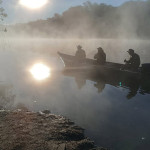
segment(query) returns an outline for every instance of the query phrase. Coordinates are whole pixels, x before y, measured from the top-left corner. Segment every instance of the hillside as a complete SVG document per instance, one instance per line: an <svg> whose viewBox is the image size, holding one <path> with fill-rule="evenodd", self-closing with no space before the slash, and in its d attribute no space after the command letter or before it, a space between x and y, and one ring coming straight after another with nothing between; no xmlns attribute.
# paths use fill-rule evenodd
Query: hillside
<svg viewBox="0 0 150 150"><path fill-rule="evenodd" d="M66 11L61 14L56 14L51 18L47 18L47 20L39 20L23 24L17 24L10 27L18 34L28 34L32 36L51 37L56 37L73 38L71 37L80 38L150 38L150 16L149 18L150 12L150 0L147 1L130 1L125 3L120 6L116 7L110 5L93 3L89 2L84 3L82 6L71 7Z"/></svg>

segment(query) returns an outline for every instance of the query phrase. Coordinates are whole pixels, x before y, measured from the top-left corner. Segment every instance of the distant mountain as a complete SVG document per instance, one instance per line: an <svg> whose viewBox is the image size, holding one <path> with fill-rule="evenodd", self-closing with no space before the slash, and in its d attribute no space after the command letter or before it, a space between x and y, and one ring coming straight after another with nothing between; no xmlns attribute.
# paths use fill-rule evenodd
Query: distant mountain
<svg viewBox="0 0 150 150"><path fill-rule="evenodd" d="M70 8L62 14L56 14L51 18L46 19L48 20L39 20L31 22L24 24L17 24L10 27L19 35L24 34L32 36L52 37L57 38L57 37L70 38L125 38L150 38L150 0L146 1L131 1L127 2L120 6L114 7L110 5L93 3L89 2L84 3L83 6L78 6Z"/></svg>

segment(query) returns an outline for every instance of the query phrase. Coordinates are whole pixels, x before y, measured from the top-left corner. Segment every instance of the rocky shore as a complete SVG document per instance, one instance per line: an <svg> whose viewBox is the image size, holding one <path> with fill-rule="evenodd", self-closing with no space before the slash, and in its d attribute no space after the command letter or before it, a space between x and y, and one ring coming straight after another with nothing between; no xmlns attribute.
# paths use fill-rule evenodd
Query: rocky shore
<svg viewBox="0 0 150 150"><path fill-rule="evenodd" d="M105 150L107 149L95 147L94 142L84 136L84 129L81 128L77 126L71 121L67 119L64 117L52 114L48 111L45 111L37 113L22 110L8 111L1 110L0 113L0 150Z"/></svg>

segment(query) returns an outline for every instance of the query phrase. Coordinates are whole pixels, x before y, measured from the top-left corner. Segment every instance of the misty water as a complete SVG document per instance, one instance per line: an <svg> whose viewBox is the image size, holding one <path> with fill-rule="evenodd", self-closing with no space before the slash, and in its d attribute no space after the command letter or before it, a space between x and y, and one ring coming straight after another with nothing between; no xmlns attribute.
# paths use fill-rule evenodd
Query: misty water
<svg viewBox="0 0 150 150"><path fill-rule="evenodd" d="M47 109L53 113L65 116L75 122L75 124L80 126L85 129L85 133L90 139L94 140L97 145L112 149L113 150L134 150L132 149L140 150L143 148L150 149L150 103L150 80L148 76L145 81L140 82L132 80L128 83L124 83L111 77L104 80L100 77L94 78L90 78L89 76L78 73L70 73L65 74L63 71L64 66L57 53L58 51L74 55L76 50L76 47L79 43L87 53L87 57L92 58L97 51L96 48L102 46L107 55L107 61L122 63L125 58L128 59L128 53L126 52L129 48L133 48L141 57L141 62L146 63L150 62L150 43L146 40L114 40L100 39L84 40L78 39L74 40L34 39L14 39L2 38L0 42L0 105L1 109L27 109L33 111L41 111ZM41 62L51 68L51 73L50 77L43 81L39 81L33 78L29 71L32 65Z"/></svg>

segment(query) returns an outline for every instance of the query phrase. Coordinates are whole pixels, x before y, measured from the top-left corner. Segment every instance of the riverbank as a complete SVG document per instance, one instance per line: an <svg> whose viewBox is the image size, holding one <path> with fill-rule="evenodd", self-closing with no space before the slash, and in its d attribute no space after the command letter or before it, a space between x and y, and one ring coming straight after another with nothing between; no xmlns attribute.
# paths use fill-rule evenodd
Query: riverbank
<svg viewBox="0 0 150 150"><path fill-rule="evenodd" d="M36 113L22 110L8 111L1 110L0 113L0 150L106 150L103 148L99 148L95 147L94 142L84 136L84 129L81 128L75 125L73 122L66 118L61 116L52 114L48 111L45 111Z"/></svg>

